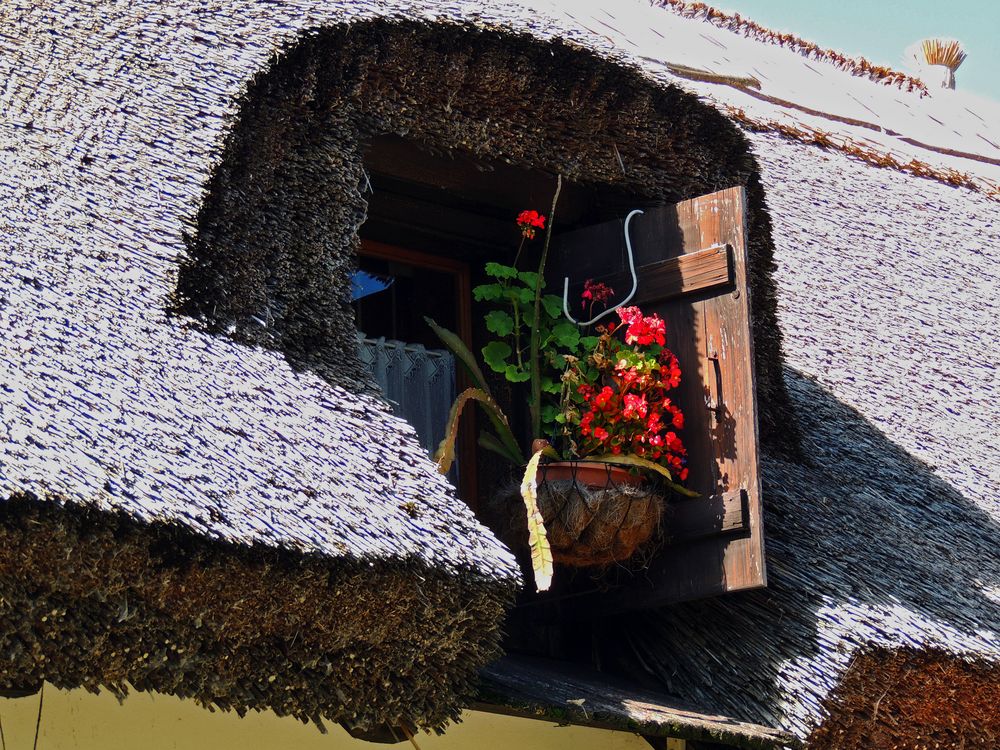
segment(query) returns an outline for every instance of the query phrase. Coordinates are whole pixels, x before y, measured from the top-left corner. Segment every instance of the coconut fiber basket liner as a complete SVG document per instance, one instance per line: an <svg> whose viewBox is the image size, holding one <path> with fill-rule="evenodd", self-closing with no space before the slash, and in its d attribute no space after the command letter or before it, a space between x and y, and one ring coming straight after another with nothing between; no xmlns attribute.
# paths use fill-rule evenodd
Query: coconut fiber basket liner
<svg viewBox="0 0 1000 750"><path fill-rule="evenodd" d="M636 484L633 476L626 482L618 481L614 469L609 482L602 478L600 483L582 479L575 470L568 479L546 477L542 466L537 477L537 502L545 524L554 561L563 565L578 567L594 567L621 564L643 550L651 550L667 507L663 499L665 494L657 482ZM488 497L480 510L484 521L511 549L527 552L528 533L519 481L514 481Z"/></svg>
<svg viewBox="0 0 1000 750"><path fill-rule="evenodd" d="M590 476L584 477L584 466L571 463L560 467L558 474L541 467L537 479L538 506L544 521L555 562L576 567L600 566L626 561L655 536L659 527L663 511L662 494L654 484L637 482L625 472L608 465L595 482L591 467L586 467Z"/></svg>

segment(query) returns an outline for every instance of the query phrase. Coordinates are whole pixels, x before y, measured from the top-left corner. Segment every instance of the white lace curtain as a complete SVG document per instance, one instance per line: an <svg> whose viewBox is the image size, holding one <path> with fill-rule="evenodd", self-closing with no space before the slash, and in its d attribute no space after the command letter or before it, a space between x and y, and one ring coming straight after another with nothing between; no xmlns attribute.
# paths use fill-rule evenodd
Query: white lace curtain
<svg viewBox="0 0 1000 750"><path fill-rule="evenodd" d="M423 447L432 454L444 436L447 418L456 394L454 357L447 350L427 349L419 344L410 344L381 337L375 340L358 333L359 356L366 365L396 415L407 420L415 429Z"/></svg>

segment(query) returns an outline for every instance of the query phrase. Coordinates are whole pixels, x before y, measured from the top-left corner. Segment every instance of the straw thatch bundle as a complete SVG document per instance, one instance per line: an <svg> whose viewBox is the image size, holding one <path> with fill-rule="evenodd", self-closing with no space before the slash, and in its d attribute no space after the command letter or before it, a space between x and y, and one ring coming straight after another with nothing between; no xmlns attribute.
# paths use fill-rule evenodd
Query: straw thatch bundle
<svg viewBox="0 0 1000 750"><path fill-rule="evenodd" d="M443 154L455 151L623 187L645 200L674 200L741 183L748 189L755 360L761 408L769 590L677 606L613 623L607 669L639 672L690 702L809 736L834 709L827 701L860 652L936 646L992 687L999 655L997 543L996 338L984 322L996 320L995 203L953 184L986 184L998 162L987 133L925 147L878 123L879 113L840 117L749 95L726 82L679 80L662 61L674 52L645 5L527 12L516 3L237 1L221 6L183 0L89 3L47 0L15 7L0 20L0 237L0 459L3 685L15 686L46 678L60 685L154 688L240 709L270 707L302 717L434 725L453 714L476 668L491 656L514 573L509 556L455 499L402 424L374 399L353 354L345 281L365 213L363 151L368 137L401 134ZM811 57L787 54L798 75L848 93L860 81ZM918 96L863 81L872 110L922 112ZM714 26L673 16L679 33L726 47ZM710 103L746 108L758 131L747 135ZM724 52L752 69L754 42L741 38ZM761 40L760 31L712 14L720 24ZM400 627L372 638L361 625L383 621ZM860 74L917 85L879 70L846 65ZM791 369L781 370L782 332Z"/></svg>
<svg viewBox="0 0 1000 750"><path fill-rule="evenodd" d="M974 661L963 661L939 650L919 651L910 647L896 650L877 649L859 656L851 665L842 682L831 695L826 706L830 716L809 738L809 750L837 750L844 747L894 747L906 750L925 748L993 748L1000 745L1000 665Z"/></svg>
<svg viewBox="0 0 1000 750"><path fill-rule="evenodd" d="M206 540L177 525L144 526L122 514L111 515L21 496L0 504L0 592L4 598L0 614L0 690L31 688L46 680L61 688L109 689L123 697L131 687L168 693L237 712L266 708L323 726L326 720L366 729L406 722L433 727L457 717L457 708L474 693L477 666L498 656L495 637L482 638L467 629L502 618L505 602L469 574L458 583L442 572L423 566L417 586L414 566L392 561L331 563L265 547L243 548Z"/></svg>
<svg viewBox="0 0 1000 750"><path fill-rule="evenodd" d="M251 87L212 180L179 278L179 309L244 342L277 347L294 361L347 384L364 379L354 353L353 325L347 297L359 226L365 217L363 155L368 139L386 133L404 136L435 152L454 152L562 174L570 180L619 186L647 200L670 202L732 184L747 184L752 208L750 246L759 398L763 404L761 428L764 439L791 451L795 448L780 377L780 336L774 318L774 293L770 278L770 237L754 162L740 133L723 117L677 89L654 86L636 70L610 64L587 51L558 41L544 45L527 35L498 36L476 27L376 22L329 28L302 41Z"/></svg>

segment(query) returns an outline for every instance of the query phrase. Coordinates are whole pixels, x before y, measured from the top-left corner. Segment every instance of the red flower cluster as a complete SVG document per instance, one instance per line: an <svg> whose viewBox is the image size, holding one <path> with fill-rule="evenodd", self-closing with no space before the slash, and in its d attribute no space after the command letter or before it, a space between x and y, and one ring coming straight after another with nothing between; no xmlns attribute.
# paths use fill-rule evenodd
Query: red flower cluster
<svg viewBox="0 0 1000 750"><path fill-rule="evenodd" d="M665 322L655 314L648 317L644 317L638 307L619 308L618 312L622 322L628 325L625 335L625 343L630 344L636 344L644 346L654 343L660 346L665 346Z"/></svg>
<svg viewBox="0 0 1000 750"><path fill-rule="evenodd" d="M576 387L577 401L580 406L578 451L581 456L605 453L635 455L665 465L680 482L687 478L686 449L675 431L684 428L684 415L666 394L680 383L681 373L677 357L664 347L664 322L655 315L644 317L636 307L618 310L623 325L628 325L625 336L628 346L623 345L606 332L602 337L600 361L607 363L598 369L599 382L584 382Z"/></svg>
<svg viewBox="0 0 1000 750"><path fill-rule="evenodd" d="M525 210L520 213L517 218L517 224L521 231L524 238L531 239L535 239L536 229L540 229L544 230L545 226L546 217L533 210Z"/></svg>
<svg viewBox="0 0 1000 750"><path fill-rule="evenodd" d="M614 292L611 287L601 282L596 282L592 279L587 279L584 283L584 290L581 296L581 309L586 310L588 304L592 305L595 304L605 303L613 296Z"/></svg>

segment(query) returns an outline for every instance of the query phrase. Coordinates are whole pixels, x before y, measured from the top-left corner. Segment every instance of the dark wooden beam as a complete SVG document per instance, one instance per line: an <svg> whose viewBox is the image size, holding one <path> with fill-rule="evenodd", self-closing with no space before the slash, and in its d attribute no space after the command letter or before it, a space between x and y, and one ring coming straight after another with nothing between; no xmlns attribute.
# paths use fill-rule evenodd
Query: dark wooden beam
<svg viewBox="0 0 1000 750"><path fill-rule="evenodd" d="M664 535L672 541L691 540L701 537L733 532L749 531L749 514L747 492L741 489L728 492L707 499L703 498L683 499L670 504L664 520Z"/></svg>

